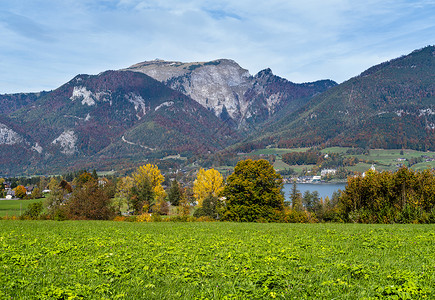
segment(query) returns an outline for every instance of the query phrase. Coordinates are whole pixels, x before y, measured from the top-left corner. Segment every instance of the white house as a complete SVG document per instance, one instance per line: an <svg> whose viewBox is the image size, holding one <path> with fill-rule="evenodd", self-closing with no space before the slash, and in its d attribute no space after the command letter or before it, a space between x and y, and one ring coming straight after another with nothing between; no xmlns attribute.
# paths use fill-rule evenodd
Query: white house
<svg viewBox="0 0 435 300"><path fill-rule="evenodd" d="M321 175L322 177L328 175L328 174L335 175L337 170L335 169L324 169L322 170L321 171Z"/></svg>
<svg viewBox="0 0 435 300"><path fill-rule="evenodd" d="M320 182L321 180L321 176L313 176L312 181L313 182Z"/></svg>

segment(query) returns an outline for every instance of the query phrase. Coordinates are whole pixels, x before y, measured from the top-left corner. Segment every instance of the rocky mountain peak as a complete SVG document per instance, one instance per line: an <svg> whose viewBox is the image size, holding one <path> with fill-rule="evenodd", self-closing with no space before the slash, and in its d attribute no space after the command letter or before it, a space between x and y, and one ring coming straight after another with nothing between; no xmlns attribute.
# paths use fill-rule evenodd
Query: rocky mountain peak
<svg viewBox="0 0 435 300"><path fill-rule="evenodd" d="M269 68L267 68L265 69L260 71L254 76L256 79L265 78L275 75L271 72L273 71Z"/></svg>
<svg viewBox="0 0 435 300"><path fill-rule="evenodd" d="M207 62L192 62L188 63L158 60L142 62L125 69L132 71L144 73L151 77L164 83L172 89L179 91L195 100L204 107L214 112L216 116L224 120L232 119L233 123L239 128L249 127L248 123L257 122L252 120L264 120L273 115L282 101L288 101L287 93L276 93L271 89L265 90L266 85L272 84L279 85L288 85L287 90L297 86L288 81L273 74L270 68L260 71L257 75L253 76L233 60L227 59L219 59ZM290 98L294 98L294 92Z"/></svg>

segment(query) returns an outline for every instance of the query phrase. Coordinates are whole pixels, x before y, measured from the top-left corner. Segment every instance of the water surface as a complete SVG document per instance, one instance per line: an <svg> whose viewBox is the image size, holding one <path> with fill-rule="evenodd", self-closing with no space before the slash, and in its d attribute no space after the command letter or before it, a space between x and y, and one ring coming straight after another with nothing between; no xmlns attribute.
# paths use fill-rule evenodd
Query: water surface
<svg viewBox="0 0 435 300"><path fill-rule="evenodd" d="M344 183L320 183L316 184L308 183L298 183L297 188L302 194L302 196L306 190L311 191L309 192L317 191L319 192L319 196L325 199L327 195L330 199L332 196L333 192L340 190L338 189L344 190L346 184ZM283 190L285 194L285 200L289 200L290 195L293 184L285 184Z"/></svg>

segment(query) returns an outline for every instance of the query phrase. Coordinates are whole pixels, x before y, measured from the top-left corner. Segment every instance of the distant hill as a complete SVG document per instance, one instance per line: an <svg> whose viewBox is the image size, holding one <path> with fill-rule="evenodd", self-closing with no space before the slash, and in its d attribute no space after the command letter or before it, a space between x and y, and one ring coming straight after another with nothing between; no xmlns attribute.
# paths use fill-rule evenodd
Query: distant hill
<svg viewBox="0 0 435 300"><path fill-rule="evenodd" d="M408 148L420 150L435 150L435 46L428 46L410 54L375 66L367 70L360 75L332 88L310 100L307 105L293 113L284 115L270 123L252 137L245 142L255 143L266 140L276 143L283 147L323 145L351 146L373 148Z"/></svg>
<svg viewBox="0 0 435 300"><path fill-rule="evenodd" d="M9 174L24 169L42 172L72 168L93 164L96 168L101 162L110 167L110 160L131 157L142 160L148 156L164 156L168 153L188 152L195 154L224 148L238 138L237 133L211 112L190 98L141 73L121 71L108 71L95 76L79 75L69 82L55 90L40 97L30 105L24 107L0 119L0 151L2 155L0 162L0 170Z"/></svg>

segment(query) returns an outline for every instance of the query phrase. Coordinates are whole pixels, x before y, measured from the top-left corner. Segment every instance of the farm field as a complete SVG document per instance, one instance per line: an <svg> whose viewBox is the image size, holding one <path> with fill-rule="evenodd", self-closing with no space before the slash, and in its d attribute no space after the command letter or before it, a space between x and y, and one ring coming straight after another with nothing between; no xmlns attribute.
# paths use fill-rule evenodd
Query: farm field
<svg viewBox="0 0 435 300"><path fill-rule="evenodd" d="M430 299L435 297L435 255L433 251L435 240L435 225L308 224L210 223L138 223L99 221L5 221L0 221L0 255L2 263L0 274L0 299L82 299L322 299Z"/></svg>
<svg viewBox="0 0 435 300"><path fill-rule="evenodd" d="M23 213L24 213L26 209L29 204L37 202L44 201L44 199L31 199L27 200L17 199L15 200L0 200L0 217L9 216L9 217L14 216L18 217L19 216Z"/></svg>

